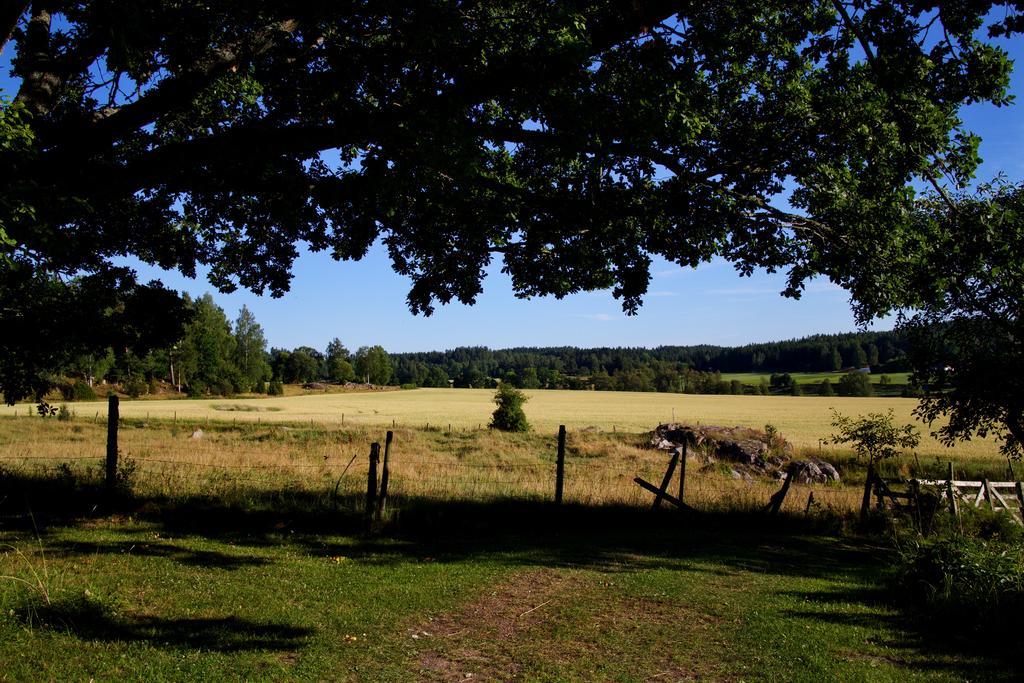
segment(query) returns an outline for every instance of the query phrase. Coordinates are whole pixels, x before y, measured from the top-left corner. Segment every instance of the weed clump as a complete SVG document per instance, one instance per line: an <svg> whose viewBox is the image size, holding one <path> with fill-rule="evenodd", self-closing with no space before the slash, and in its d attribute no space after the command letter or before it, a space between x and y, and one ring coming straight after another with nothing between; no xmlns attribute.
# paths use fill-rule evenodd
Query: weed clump
<svg viewBox="0 0 1024 683"><path fill-rule="evenodd" d="M900 594L919 608L958 623L977 633L1010 634L1016 629L1016 616L1024 607L1024 549L1020 545L963 536L954 536L937 540L913 543L902 550L896 587Z"/></svg>

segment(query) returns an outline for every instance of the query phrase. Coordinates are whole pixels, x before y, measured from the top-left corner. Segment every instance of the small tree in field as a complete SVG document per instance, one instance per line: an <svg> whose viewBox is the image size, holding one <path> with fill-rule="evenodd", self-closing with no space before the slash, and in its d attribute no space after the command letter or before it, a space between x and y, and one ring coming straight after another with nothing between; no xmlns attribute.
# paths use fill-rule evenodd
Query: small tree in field
<svg viewBox="0 0 1024 683"><path fill-rule="evenodd" d="M497 407L492 416L491 427L504 431L520 432L529 431L529 426L522 405L529 399L524 393L506 382L499 385L494 398Z"/></svg>
<svg viewBox="0 0 1024 683"><path fill-rule="evenodd" d="M872 396L874 392L870 379L866 374L856 371L851 371L842 377L838 383L838 393L842 396L859 396L861 397Z"/></svg>
<svg viewBox="0 0 1024 683"><path fill-rule="evenodd" d="M833 409L833 426L839 433L831 435L832 444L850 444L859 458L867 458L870 464L900 455L903 450L916 448L920 441L920 434L914 426L909 424L898 426L893 421L894 413L891 409L886 413L871 413L855 418L842 415Z"/></svg>

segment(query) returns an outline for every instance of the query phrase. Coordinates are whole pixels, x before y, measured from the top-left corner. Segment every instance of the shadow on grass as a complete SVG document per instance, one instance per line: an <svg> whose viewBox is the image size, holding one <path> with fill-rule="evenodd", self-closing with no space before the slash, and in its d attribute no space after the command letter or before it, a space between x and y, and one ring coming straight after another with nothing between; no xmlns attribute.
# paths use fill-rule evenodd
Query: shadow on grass
<svg viewBox="0 0 1024 683"><path fill-rule="evenodd" d="M1021 680L1023 672L1019 658L1021 639L1015 632L973 632L965 627L963 622L933 613L926 613L909 605L900 608L900 597L882 582L877 585L864 585L846 589L788 593L816 608L787 611L787 617L872 629L884 624L890 633L898 634L899 638L873 639L871 643L897 655L913 657L914 669L955 673L965 680ZM858 611L843 610L847 605L857 605ZM950 661L953 654L957 655L957 662ZM921 658L922 654L935 656Z"/></svg>
<svg viewBox="0 0 1024 683"><path fill-rule="evenodd" d="M152 541L141 539L134 541L87 543L77 543L65 541L52 541L47 544L49 549L65 555L123 554L155 558L165 558L187 566L211 569L237 570L245 567L260 566L271 563L268 559L249 555L231 554L215 551L186 548L173 543Z"/></svg>
<svg viewBox="0 0 1024 683"><path fill-rule="evenodd" d="M384 565L424 562L452 563L480 558L512 567L569 567L609 573L653 569L668 569L744 580L751 574L826 580L843 587L837 591L791 593L809 606L785 617L857 625L887 632L893 642L877 643L897 655L891 663L968 678L1009 676L1018 669L1011 657L970 638L938 638L933 623L910 610L901 610L884 587L884 576L891 564L891 552L867 540L837 537L840 521L831 518L782 515L774 518L752 512L683 514L624 506L554 506L544 501L494 500L483 502L394 498L389 521L379 535L363 535L362 503L357 496L335 501L328 494L302 490L272 490L234 500L204 496L161 498L121 494L108 497L100 487L10 474L0 475L0 526L35 533L62 553L139 553L200 567L236 569L268 562L245 554L246 550L287 544L315 557L344 556L361 563ZM66 608L46 618L68 621L83 638L141 640L226 650L294 648L309 632L291 626L254 624L233 619L162 620L155 618L120 619ZM140 541L71 544L55 539L46 541L49 528L106 525L138 535ZM183 547L171 541L152 541L152 533L236 544L231 554ZM949 656L951 649L969 657L965 660ZM32 509L35 527L25 512Z"/></svg>
<svg viewBox="0 0 1024 683"><path fill-rule="evenodd" d="M781 515L773 518L756 512L691 513L614 505L592 506L568 504L558 508L546 501L514 499L463 501L392 497L387 522L375 535L366 535L360 497L354 496L335 501L328 494L301 490L274 490L236 500L210 496L163 498L118 493L110 496L100 487L45 478L0 473L0 526L46 537L49 529L65 526L115 525L130 519L163 536L189 536L253 547L296 544L315 557L341 555L375 564L401 563L429 557L440 562L461 561L474 556L504 554L511 564L576 567L611 572L660 567L721 573L753 571L812 577L828 576L851 563L877 563L878 548L863 544L822 543L821 536L834 537L838 522L830 518ZM68 553L133 553L167 558L187 565L233 569L259 564L267 560L211 551L188 549L167 541L139 540L77 544L54 540L57 548ZM703 559L728 565L729 571L704 569L692 563Z"/></svg>
<svg viewBox="0 0 1024 683"><path fill-rule="evenodd" d="M36 607L27 611L24 619L27 623L43 625L52 630L70 633L84 640L107 642L140 642L159 647L165 647L224 652L255 651L289 651L300 648L313 633L313 629L276 623L261 623L233 617L213 618L186 618L178 619L149 616L120 616L112 613L102 605L82 599L76 601Z"/></svg>

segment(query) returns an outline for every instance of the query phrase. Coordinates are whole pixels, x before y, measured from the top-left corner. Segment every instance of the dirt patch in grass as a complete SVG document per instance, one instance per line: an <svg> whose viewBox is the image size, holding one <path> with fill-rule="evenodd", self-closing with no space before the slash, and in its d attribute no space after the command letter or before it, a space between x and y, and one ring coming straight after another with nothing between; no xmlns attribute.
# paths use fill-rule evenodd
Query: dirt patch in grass
<svg viewBox="0 0 1024 683"><path fill-rule="evenodd" d="M520 632L528 630L534 622L531 617L581 583L577 574L549 569L540 569L518 573L505 583L454 611L439 615L408 629L410 639L430 643L429 649L421 653L418 664L425 675L444 679L472 674L477 678L502 680L515 677L519 667L501 653L480 651L473 643L492 646L514 640Z"/></svg>
<svg viewBox="0 0 1024 683"><path fill-rule="evenodd" d="M655 677L660 680L708 680L722 675L718 658L711 651L721 619L673 600L627 595L612 583L580 570L544 568L521 571L480 597L450 612L441 614L406 630L416 655L415 666L426 680L507 680L545 678L576 680ZM677 647L682 637L689 643L708 641L709 647Z"/></svg>

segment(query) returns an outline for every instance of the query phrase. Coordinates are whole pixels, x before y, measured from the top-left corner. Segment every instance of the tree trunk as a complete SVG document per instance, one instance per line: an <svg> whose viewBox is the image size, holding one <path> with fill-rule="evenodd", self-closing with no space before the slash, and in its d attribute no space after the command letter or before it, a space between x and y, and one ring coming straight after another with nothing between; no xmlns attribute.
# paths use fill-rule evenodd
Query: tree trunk
<svg viewBox="0 0 1024 683"><path fill-rule="evenodd" d="M23 103L34 116L42 116L49 112L56 92L61 82L60 78L52 69L53 59L50 42L51 15L46 9L35 9L26 29L25 50L24 60L28 68L15 99L15 103Z"/></svg>

